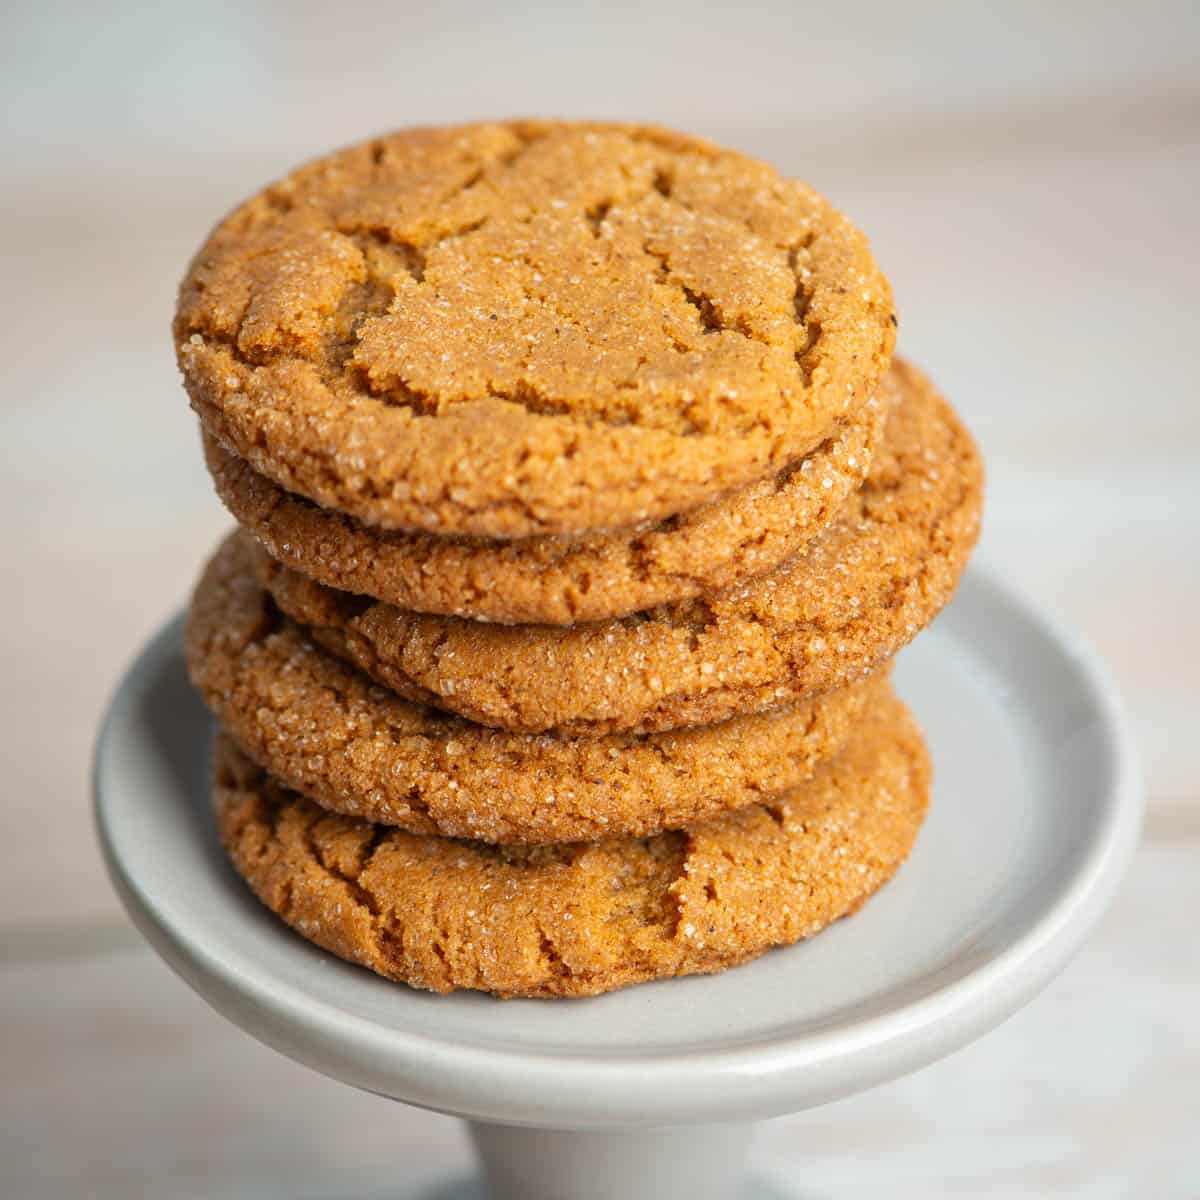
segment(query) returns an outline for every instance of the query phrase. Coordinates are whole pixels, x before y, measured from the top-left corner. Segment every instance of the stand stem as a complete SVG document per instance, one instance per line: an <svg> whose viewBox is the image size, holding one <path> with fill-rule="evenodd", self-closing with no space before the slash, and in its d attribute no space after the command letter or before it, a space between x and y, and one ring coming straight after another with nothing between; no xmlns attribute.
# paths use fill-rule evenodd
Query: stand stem
<svg viewBox="0 0 1200 1200"><path fill-rule="evenodd" d="M740 1194L753 1125L737 1124L589 1132L577 1132L513 1127L472 1121L469 1128L483 1165L489 1200L731 1200Z"/></svg>

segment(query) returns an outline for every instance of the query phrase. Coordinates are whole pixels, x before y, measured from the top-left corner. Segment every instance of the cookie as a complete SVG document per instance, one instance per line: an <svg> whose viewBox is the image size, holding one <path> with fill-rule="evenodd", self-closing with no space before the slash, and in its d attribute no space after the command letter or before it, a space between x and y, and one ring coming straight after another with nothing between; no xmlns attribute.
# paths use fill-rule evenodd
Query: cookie
<svg viewBox="0 0 1200 1200"><path fill-rule="evenodd" d="M571 996L595 994L654 978L715 972L807 937L860 907L895 871L910 850L927 806L930 764L920 735L902 704L889 697L861 724L841 755L822 766L812 780L767 806L751 806L682 831L646 838L532 847L505 847L416 835L329 813L270 779L224 737L215 746L214 791L219 834L233 863L263 903L311 942L393 980L440 992L466 987L506 996Z"/></svg>
<svg viewBox="0 0 1200 1200"><path fill-rule="evenodd" d="M299 627L279 614L254 579L244 534L228 538L211 562L196 591L185 639L189 670L206 703L243 750L278 779L331 810L414 831L506 843L554 842L654 833L774 796L810 777L820 762L838 752L863 710L888 693L885 677L859 683L777 714L738 718L713 727L647 736L621 735L583 739L495 731L397 698L310 641Z"/></svg>
<svg viewBox="0 0 1200 1200"><path fill-rule="evenodd" d="M924 376L909 365L894 368L901 392L889 411L884 437L863 487L851 497L836 521L799 556L767 576L716 597L704 597L616 620L568 628L496 625L418 614L321 586L281 566L260 550L255 560L259 576L282 610L307 627L316 641L353 662L400 695L497 727L532 732L554 729L591 734L621 730L649 731L703 724L784 706L861 678L910 640L948 601L976 538L982 499L982 466L970 434Z"/></svg>
<svg viewBox="0 0 1200 1200"><path fill-rule="evenodd" d="M314 160L243 204L218 225L192 263L180 290L174 332L186 389L205 426L224 445L287 490L381 527L503 538L621 528L674 515L777 472L821 443L874 392L890 358L894 328L890 291L859 232L815 192L751 158L663 129L629 125L521 121L402 131Z"/></svg>
<svg viewBox="0 0 1200 1200"><path fill-rule="evenodd" d="M406 609L505 623L569 624L611 618L726 588L768 572L800 550L829 520L865 476L884 421L888 386L809 456L774 476L675 518L623 532L505 541L379 530L283 490L205 434L205 458L219 495L233 516L281 563L326 585L379 599Z"/></svg>

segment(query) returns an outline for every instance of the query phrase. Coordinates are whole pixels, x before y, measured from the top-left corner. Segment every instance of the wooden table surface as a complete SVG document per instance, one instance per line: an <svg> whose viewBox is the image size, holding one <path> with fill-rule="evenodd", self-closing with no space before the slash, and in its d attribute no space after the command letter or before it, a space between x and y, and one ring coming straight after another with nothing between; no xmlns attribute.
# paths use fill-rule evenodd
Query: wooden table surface
<svg viewBox="0 0 1200 1200"><path fill-rule="evenodd" d="M906 10L854 3L820 30L820 52L795 27L793 5L764 4L750 59L725 11L700 29L679 22L688 9L586 18L573 33L560 9L522 16L356 4L348 27L328 30L317 4L221 6L187 15L135 4L123 19L23 4L4 17L0 337L6 394L0 412L0 499L8 516L0 606L5 801L0 813L0 1195L18 1197L385 1196L401 1168L424 1180L467 1168L467 1148L454 1122L352 1092L289 1063L218 1019L139 944L102 875L88 816L88 758L98 712L139 641L183 600L199 562L227 524L203 473L195 429L176 377L167 331L176 280L208 224L242 194L301 155L385 125L488 110L649 113L747 147L814 181L866 227L898 294L902 349L930 369L979 434L989 465L989 504L980 558L1078 629L1101 651L1121 688L1141 750L1150 804L1145 842L1117 905L1078 962L1024 1013L968 1050L912 1078L768 1129L760 1160L814 1196L1197 1197L1200 964L1200 804L1196 677L1200 661L1200 443L1195 322L1200 243L1200 44L1192 5L1073 19L1019 3L1004 20L928 2ZM606 65L618 61L629 78L614 100ZM449 63L472 87L448 86Z"/></svg>

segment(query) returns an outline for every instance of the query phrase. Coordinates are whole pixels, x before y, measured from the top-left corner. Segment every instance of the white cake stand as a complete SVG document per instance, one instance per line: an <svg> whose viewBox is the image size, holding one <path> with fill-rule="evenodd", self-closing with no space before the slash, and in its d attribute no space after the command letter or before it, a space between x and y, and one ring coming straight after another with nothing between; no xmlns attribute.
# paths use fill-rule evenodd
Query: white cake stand
<svg viewBox="0 0 1200 1200"><path fill-rule="evenodd" d="M211 723L185 678L177 619L148 644L120 685L103 726L94 765L99 835L114 882L134 921L162 957L223 1015L277 1050L325 1074L378 1094L468 1119L494 1200L710 1200L754 1193L742 1176L753 1122L830 1101L915 1070L982 1034L1028 1001L1071 957L1106 906L1135 844L1140 822L1140 791L1135 762L1112 689L1086 652L977 569L968 574L952 607L901 658L896 682L928 733L936 774L931 812L912 856L894 880L858 914L812 940L718 976L652 983L588 1001L500 1001L472 993L438 997L383 981L307 944L259 904L222 858L210 816L206 755ZM473 1185L441 1192L444 1197L484 1194Z"/></svg>

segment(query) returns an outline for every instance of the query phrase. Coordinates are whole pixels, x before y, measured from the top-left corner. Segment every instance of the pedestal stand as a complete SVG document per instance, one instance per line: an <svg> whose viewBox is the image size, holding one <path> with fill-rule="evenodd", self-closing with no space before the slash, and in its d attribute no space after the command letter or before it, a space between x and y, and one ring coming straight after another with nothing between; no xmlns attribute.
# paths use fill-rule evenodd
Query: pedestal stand
<svg viewBox="0 0 1200 1200"><path fill-rule="evenodd" d="M176 619L147 646L119 687L101 734L94 769L98 827L113 880L134 921L163 958L223 1015L292 1058L355 1087L469 1119L493 1200L726 1200L740 1191L753 1121L830 1101L916 1069L978 1036L1029 1000L1073 954L1111 897L1138 835L1141 798L1134 761L1113 693L1086 652L977 570L944 616L901 658L896 681L928 733L936 769L933 806L914 853L893 882L858 914L808 942L721 975L644 985L593 1000L500 1002L481 995L432 996L388 983L310 946L263 909L226 864L213 832L207 777L208 718L185 681Z"/></svg>

